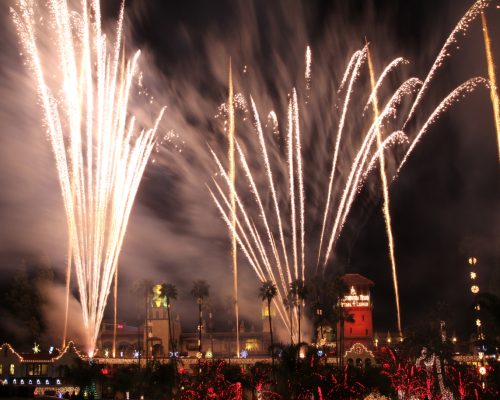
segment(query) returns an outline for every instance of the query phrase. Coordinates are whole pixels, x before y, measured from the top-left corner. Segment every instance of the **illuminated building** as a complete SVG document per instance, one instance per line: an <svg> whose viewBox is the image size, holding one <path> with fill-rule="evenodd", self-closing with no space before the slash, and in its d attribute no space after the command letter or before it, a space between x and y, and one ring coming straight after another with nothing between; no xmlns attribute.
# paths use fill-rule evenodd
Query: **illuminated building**
<svg viewBox="0 0 500 400"><path fill-rule="evenodd" d="M262 324L262 329L258 329L252 323L248 328L245 324L243 320L240 320L239 334L241 351L244 351L246 357L268 356L268 349L271 344L268 317L268 310L266 302L262 302L261 314ZM208 324L209 330L205 321L202 323L202 353L210 351L213 357L233 357L237 350L236 332L235 327L228 331L222 331L215 332L210 329L211 324ZM198 332L190 332L181 334L182 349L182 354L194 356L198 349ZM276 330L277 323L275 303L271 303L271 314L273 322L274 339L276 344L278 342Z"/></svg>
<svg viewBox="0 0 500 400"><path fill-rule="evenodd" d="M65 380L65 373L68 367L74 366L82 356L75 347L71 341L63 351L55 350L51 353L42 350L37 352L29 353L19 353L12 348L9 344L5 343L0 347L0 395L14 396L30 394L31 396L35 391L37 394L52 393L61 395L67 391L72 392L74 389L77 393L79 388L71 386L67 386Z"/></svg>
<svg viewBox="0 0 500 400"><path fill-rule="evenodd" d="M128 359L138 358L138 351L141 358L156 358L169 357L171 352L168 315L168 303L166 297L161 295L161 285L158 284L153 286L152 291L148 294L147 305L147 318L145 322L137 327L121 324L117 324L116 335L116 351L115 358ZM114 330L114 323L102 322L101 329L97 341L97 348L101 350L95 356L100 357L105 356L106 349L110 352L109 357L113 357L111 353ZM180 318L171 313L172 321L172 330L174 339L174 343L179 343L181 332ZM146 352L145 342L149 345ZM147 331L143 328L147 325ZM145 313L143 308L143 317Z"/></svg>
<svg viewBox="0 0 500 400"><path fill-rule="evenodd" d="M202 329L202 353L210 351L215 358L220 357L233 357L237 349L236 334L234 327L231 331L213 332ZM263 324L263 330L257 330L252 324L248 329L244 322L240 319L240 339L241 349L246 351L247 357L262 356L268 356L267 350L270 344L270 339L268 326L265 332L266 324ZM186 355L193 356L198 350L198 332L182 333L182 353Z"/></svg>
<svg viewBox="0 0 500 400"><path fill-rule="evenodd" d="M132 357L134 351L141 347L139 347L142 342L143 328L139 328L118 323L116 331L116 352L115 356L119 357L122 353L124 358ZM113 340L114 327L113 323L105 322L101 324L101 329L97 341L97 345L98 351L96 355L99 356L103 354L107 349L109 352L109 357L113 357L111 353Z"/></svg>
<svg viewBox="0 0 500 400"><path fill-rule="evenodd" d="M354 322L345 322L343 334L344 340L344 349L350 349L354 344L359 343L369 349L373 348L374 341L373 338L373 323L372 312L373 306L370 294L370 288L374 286L373 282L362 275L356 274L347 274L342 277L344 284L348 287L348 291L341 300L341 305L345 313L353 316ZM340 330L340 324L337 329Z"/></svg>
<svg viewBox="0 0 500 400"><path fill-rule="evenodd" d="M166 296L161 297L161 285L158 284L153 287L148 303L147 330L147 340L144 336L144 343L148 344L147 355L155 357L168 356L171 350L169 329L168 310L169 305ZM174 341L174 346L179 343L181 331L180 319L178 315L175 319L171 312L171 328Z"/></svg>

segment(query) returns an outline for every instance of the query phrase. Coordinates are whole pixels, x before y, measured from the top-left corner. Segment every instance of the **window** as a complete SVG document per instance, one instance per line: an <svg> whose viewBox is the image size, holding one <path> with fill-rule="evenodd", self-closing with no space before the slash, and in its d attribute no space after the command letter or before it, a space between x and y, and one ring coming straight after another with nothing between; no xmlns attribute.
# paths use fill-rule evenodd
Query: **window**
<svg viewBox="0 0 500 400"><path fill-rule="evenodd" d="M47 375L47 372L48 368L47 364L28 364L27 368L27 372L28 376L42 376Z"/></svg>
<svg viewBox="0 0 500 400"><path fill-rule="evenodd" d="M3 364L0 364L0 376L3 372Z"/></svg>
<svg viewBox="0 0 500 400"><path fill-rule="evenodd" d="M14 364L10 364L9 373L10 375L14 375L15 373L15 366Z"/></svg>

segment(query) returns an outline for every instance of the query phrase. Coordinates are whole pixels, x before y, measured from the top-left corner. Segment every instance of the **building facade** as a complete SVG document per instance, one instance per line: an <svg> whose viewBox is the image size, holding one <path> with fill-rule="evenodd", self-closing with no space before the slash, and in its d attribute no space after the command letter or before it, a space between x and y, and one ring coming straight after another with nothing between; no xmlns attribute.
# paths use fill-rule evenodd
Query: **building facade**
<svg viewBox="0 0 500 400"><path fill-rule="evenodd" d="M59 393L61 394L79 389L72 386L68 386L65 378L68 368L75 366L82 357L71 341L62 352L56 349L43 352L39 352L35 345L33 353L17 353L7 342L0 347L0 391L2 395L19 395L25 393L36 393L43 394L44 392Z"/></svg>
<svg viewBox="0 0 500 400"><path fill-rule="evenodd" d="M371 280L359 274L345 274L342 279L348 290L348 291L341 300L341 305L346 315L352 315L354 322L345 321L343 330L344 346L345 349L350 349L355 343L360 343L368 349L372 349L374 344L373 319L372 310L373 312L373 305L370 291L374 284Z"/></svg>

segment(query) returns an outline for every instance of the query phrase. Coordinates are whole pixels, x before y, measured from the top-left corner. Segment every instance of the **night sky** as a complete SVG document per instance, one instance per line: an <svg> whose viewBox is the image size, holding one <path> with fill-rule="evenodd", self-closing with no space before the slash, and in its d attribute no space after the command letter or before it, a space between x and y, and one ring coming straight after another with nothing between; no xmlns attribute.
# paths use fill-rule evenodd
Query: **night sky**
<svg viewBox="0 0 500 400"><path fill-rule="evenodd" d="M472 2L468 1L304 1L152 1L129 0L126 4L127 48L141 48L148 64L146 85L170 106L162 132L174 129L185 149L170 161L167 150L155 156L162 160L148 167L140 188L122 254L123 278L120 290L120 314L125 321L134 322L135 308L130 302L130 283L140 278L173 282L181 293L177 306L187 330L194 330L194 304L188 293L193 279L206 279L212 287L215 305L222 310L230 290L229 244L226 230L208 196L205 184L210 175L208 155L199 156L207 144L220 143L220 124L213 121L217 105L225 100L228 57L238 71L246 65L260 77L247 86L237 79L236 88L269 101L282 102L302 72L304 48L309 43L313 54L313 86L311 92L314 97L315 59L322 79L337 81L353 51L370 41L379 68L401 55L411 61L396 78L415 76L424 78L450 32ZM489 91L480 88L447 111L424 136L390 190L403 327L414 324L440 301L449 304L454 330L463 337L473 331L467 260L472 254L479 259L478 272L481 289L500 294L500 173ZM13 80L13 72L23 68L13 28L4 12L0 37L0 91L4 93L0 106L0 258L1 288L7 288L20 259L47 256L62 282L65 252L64 216L55 173L50 167L50 145L44 138L41 115L33 98L29 96L32 86L26 73ZM362 190L353 207L329 268L335 271L356 272L374 280L374 318L376 331L396 329L394 297L380 194L372 189L378 180L370 179L368 189ZM442 97L469 77L487 76L480 22L477 18L436 77L413 125L423 120ZM255 309L258 281L242 258L242 314L251 322ZM500 3L494 0L487 12L496 60L500 63ZM309 170L311 187L305 189L314 199L314 208L323 204L314 188L316 171ZM317 213L311 211L310 236L316 242L319 230ZM116 14L118 1L106 1L105 14L109 23ZM310 145L304 159L313 161L316 153ZM214 217L197 220L201 208ZM314 132L321 134L322 122L314 122ZM324 104L323 114L334 107ZM310 121L322 114L311 112Z"/></svg>

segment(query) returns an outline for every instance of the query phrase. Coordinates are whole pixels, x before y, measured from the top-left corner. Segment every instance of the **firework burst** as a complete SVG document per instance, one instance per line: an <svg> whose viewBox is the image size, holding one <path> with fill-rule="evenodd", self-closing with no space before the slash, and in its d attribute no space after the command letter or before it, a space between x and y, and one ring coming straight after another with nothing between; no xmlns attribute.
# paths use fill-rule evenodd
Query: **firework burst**
<svg viewBox="0 0 500 400"><path fill-rule="evenodd" d="M155 142L155 133L163 113L162 108L151 129L137 128L135 119L128 114L129 98L138 77L137 64L140 52L136 52L131 59L125 61L122 40L124 8L122 3L113 42L110 42L102 30L99 0L81 0L79 12L70 9L65 0L49 0L46 12L33 0L19 0L11 13L29 64L37 83L39 99L45 113L45 122L55 158L66 214L72 258L79 288L84 323L87 333L89 355L93 354L111 283L118 265L119 256L137 189ZM55 33L49 49L40 44L39 34L44 27ZM56 54L55 59L47 56L47 50L52 56ZM54 60L58 68L54 72Z"/></svg>
<svg viewBox="0 0 500 400"><path fill-rule="evenodd" d="M408 79L391 91L387 78L399 67L409 63L401 57L388 62L376 81L367 45L353 53L340 80L333 110L339 111L332 148L328 153L329 174L321 179L323 191L319 194L323 202L320 225L312 216L318 205L316 199L307 198L309 180L315 172L315 161L308 157L312 146L320 145L305 135L309 135L302 110L313 107L313 76L310 47L306 48L304 83L305 93L302 97L295 87L288 96L288 107L286 111L286 132L281 131L276 111L267 110L267 126L262 127L260 114L251 95L245 100L238 102L244 114L242 125L251 120L255 145L248 145L248 138L236 140L237 162L246 181L235 186L218 152L212 151L218 170L210 191L217 207L241 250L261 281L271 280L279 289L275 305L284 325L290 326L283 303L292 280L305 279L306 265L314 273L312 258L316 261L316 273L324 273L332 258L332 254L356 198L366 182L371 171L378 167L381 181L390 258L397 305L397 327L401 330L401 324L394 244L390 218L389 188L422 136L444 111L469 92L489 84L483 77L474 77L463 83L447 95L430 114L421 126L410 128L407 124L413 117L437 70L450 55L449 47L465 34L472 23L488 5L489 1L479 0L465 14L450 35L424 80L413 77ZM345 138L345 131L361 119L365 124L354 146L352 137ZM232 198L237 200L236 222L233 213ZM400 148L401 157L395 157L392 150ZM219 110L227 110L229 105L225 104ZM369 81L369 87L363 86L363 81ZM370 107L372 111L371 119L367 111ZM355 149L349 153L346 148Z"/></svg>

